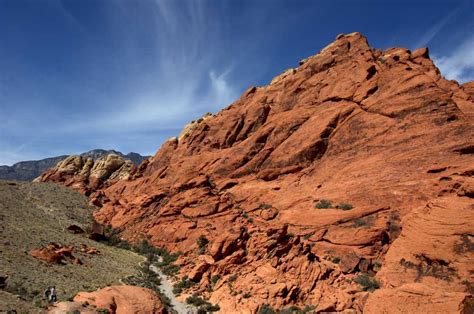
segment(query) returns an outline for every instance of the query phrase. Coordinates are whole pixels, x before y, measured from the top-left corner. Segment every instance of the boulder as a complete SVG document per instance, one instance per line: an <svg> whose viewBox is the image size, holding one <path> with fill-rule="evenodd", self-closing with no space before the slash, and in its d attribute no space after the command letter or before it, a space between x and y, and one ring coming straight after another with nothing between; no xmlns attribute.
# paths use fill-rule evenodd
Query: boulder
<svg viewBox="0 0 474 314"><path fill-rule="evenodd" d="M140 287L123 285L124 286L112 286L91 292L80 292L73 298L74 302L93 305L97 308L108 310L111 313L121 314L136 313L167 313L159 298L152 290Z"/></svg>

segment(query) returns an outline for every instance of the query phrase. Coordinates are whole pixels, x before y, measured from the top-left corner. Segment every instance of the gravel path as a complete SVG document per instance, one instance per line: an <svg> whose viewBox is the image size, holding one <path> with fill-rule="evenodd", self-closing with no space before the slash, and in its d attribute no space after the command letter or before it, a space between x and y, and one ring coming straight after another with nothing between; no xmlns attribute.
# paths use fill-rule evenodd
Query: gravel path
<svg viewBox="0 0 474 314"><path fill-rule="evenodd" d="M173 286L171 280L164 274L161 271L158 267L151 264L150 269L158 275L161 279L161 285L160 287L164 295L166 295L170 299L174 309L177 313L182 314L197 314L196 308L178 300L173 292Z"/></svg>

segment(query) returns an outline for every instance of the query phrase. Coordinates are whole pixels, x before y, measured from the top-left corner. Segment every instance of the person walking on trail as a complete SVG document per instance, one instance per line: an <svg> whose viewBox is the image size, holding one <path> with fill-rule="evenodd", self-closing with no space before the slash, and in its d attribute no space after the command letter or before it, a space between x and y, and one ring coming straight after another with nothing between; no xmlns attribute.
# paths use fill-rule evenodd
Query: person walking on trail
<svg viewBox="0 0 474 314"><path fill-rule="evenodd" d="M53 286L52 288L51 286L50 293L50 302L53 303L57 301L57 296L55 286Z"/></svg>
<svg viewBox="0 0 474 314"><path fill-rule="evenodd" d="M44 298L49 301L50 301L50 292L51 288L49 285L44 291Z"/></svg>

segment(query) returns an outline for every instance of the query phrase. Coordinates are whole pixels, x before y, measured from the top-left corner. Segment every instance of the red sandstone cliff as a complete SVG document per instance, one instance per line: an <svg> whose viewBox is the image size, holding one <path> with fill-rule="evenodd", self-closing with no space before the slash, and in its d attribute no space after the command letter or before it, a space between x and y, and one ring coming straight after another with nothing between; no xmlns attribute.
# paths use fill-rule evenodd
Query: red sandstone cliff
<svg viewBox="0 0 474 314"><path fill-rule="evenodd" d="M390 312L467 312L472 309L474 234L474 82L461 85L443 78L430 59L426 48L412 51L398 47L384 51L371 48L361 34L342 35L319 53L300 62L299 66L276 77L269 86L249 88L239 100L217 114L195 122L178 138L168 139L153 158L144 162L130 179L121 181L92 193L93 202L103 205L95 219L121 229L125 237L136 239L142 235L150 236L153 244L185 253L180 259L181 271L200 283L197 287L225 312L255 311L265 302L278 309L291 305L318 305L318 310L340 311L351 310L373 313ZM380 282L381 288L372 293L364 291L355 280L364 271ZM350 203L354 208L314 208L321 199L331 200L332 204ZM204 235L210 242L204 253L200 255L196 240ZM216 275L222 276L209 293L210 278Z"/></svg>

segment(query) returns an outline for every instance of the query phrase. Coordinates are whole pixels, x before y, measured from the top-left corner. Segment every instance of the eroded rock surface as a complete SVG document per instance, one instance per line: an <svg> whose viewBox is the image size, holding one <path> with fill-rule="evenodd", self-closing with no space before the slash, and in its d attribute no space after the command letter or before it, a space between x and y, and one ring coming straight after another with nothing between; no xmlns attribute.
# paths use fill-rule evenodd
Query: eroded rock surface
<svg viewBox="0 0 474 314"><path fill-rule="evenodd" d="M100 310L103 311L107 310L110 313L122 314L137 313L166 313L162 304L159 298L152 290L135 286L125 286L112 286L91 292L79 292L74 298L73 302L61 302L56 305L49 308L49 313L61 313L72 312L75 310L86 313L96 313Z"/></svg>
<svg viewBox="0 0 474 314"><path fill-rule="evenodd" d="M73 189L89 196L92 193L108 186L121 180L125 180L129 178L131 174L136 168L133 162L115 154L110 154L95 160L91 157L85 157L77 155L72 155L61 161L55 167L48 170L39 177L33 180L37 182L57 182L73 188Z"/></svg>
<svg viewBox="0 0 474 314"><path fill-rule="evenodd" d="M184 253L179 260L182 275L189 274L199 283L193 289L209 296L211 301L219 304L223 312L252 312L266 303L277 309L293 305L317 305L318 311L360 311L376 312L379 306L387 310L391 305L394 312L430 312L435 301L445 300L442 312L460 312L467 308L472 300L474 215L473 188L474 160L474 107L472 83L460 84L443 78L430 59L427 48L410 51L404 48L372 49L363 35L355 33L340 36L318 54L301 61L299 66L280 75L267 86L250 88L234 103L214 116L208 116L185 130L184 135L165 142L155 156L143 163L130 178L94 191L97 204L102 206L95 216L99 222L112 225L130 240L150 237L153 244ZM369 292L375 285L364 287L358 283L360 273L367 273L380 283L381 290ZM196 242L200 236L209 239L209 244L201 249ZM64 165L65 173L81 162L70 160L71 166ZM331 206L315 206L324 200L332 202ZM43 176L43 181L54 180L52 174Z"/></svg>

